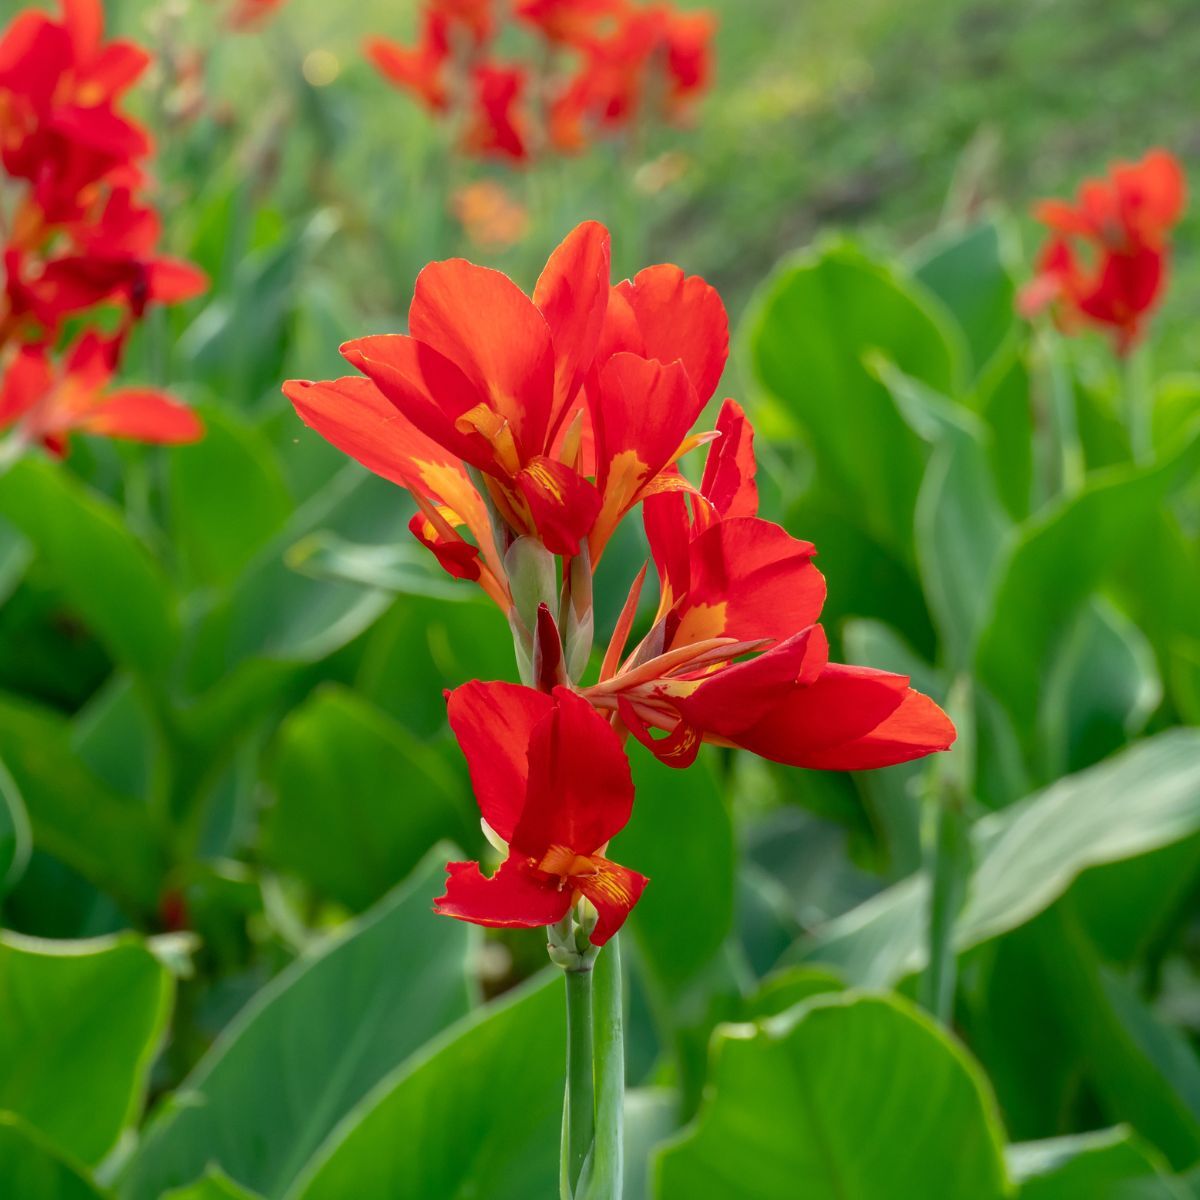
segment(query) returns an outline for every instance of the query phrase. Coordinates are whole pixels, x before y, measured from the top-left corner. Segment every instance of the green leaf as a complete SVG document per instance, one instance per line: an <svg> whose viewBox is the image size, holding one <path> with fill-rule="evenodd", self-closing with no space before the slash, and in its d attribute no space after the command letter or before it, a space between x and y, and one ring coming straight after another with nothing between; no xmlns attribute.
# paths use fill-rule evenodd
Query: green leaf
<svg viewBox="0 0 1200 1200"><path fill-rule="evenodd" d="M841 1200L845 1197L921 1196L940 1195L995 1200L1007 1194L998 1117L984 1077L960 1046L900 998L850 994L817 998L793 1013L755 1025L726 1027L715 1039L709 1099L695 1124L658 1156L658 1196L662 1200L721 1195L726 1200L793 1200Z"/></svg>
<svg viewBox="0 0 1200 1200"><path fill-rule="evenodd" d="M281 530L294 506L268 440L227 413L211 408L204 410L205 436L201 441L174 449L169 460L169 492L174 540L188 581L194 586L226 584L236 579L259 549Z"/></svg>
<svg viewBox="0 0 1200 1200"><path fill-rule="evenodd" d="M661 987L680 992L715 956L732 927L735 884L735 858L732 827L713 768L712 755L705 755L685 772L664 765L647 752L637 751L631 755L637 801L630 824L613 841L612 856L649 876L652 881L630 916L630 926L648 965Z"/></svg>
<svg viewBox="0 0 1200 1200"><path fill-rule="evenodd" d="M781 968L764 978L758 989L746 1002L746 1020L756 1020L776 1016L816 996L843 991L845 986L839 976L823 968L803 965Z"/></svg>
<svg viewBox="0 0 1200 1200"><path fill-rule="evenodd" d="M33 549L28 540L6 520L0 519L0 604L7 600L19 583L34 554Z"/></svg>
<svg viewBox="0 0 1200 1200"><path fill-rule="evenodd" d="M626 1130L622 1200L652 1200L651 1179L652 1160L655 1149L675 1132L678 1126L679 1096L668 1088L635 1088L626 1092L624 1125Z"/></svg>
<svg viewBox="0 0 1200 1200"><path fill-rule="evenodd" d="M963 332L976 373L990 361L1015 328L1015 285L1005 261L1012 257L1007 246L1008 234L992 219L964 229L936 235L920 246L913 270L914 276L940 300Z"/></svg>
<svg viewBox="0 0 1200 1200"><path fill-rule="evenodd" d="M1111 759L1063 779L1019 803L978 821L971 834L976 867L955 932L960 952L1022 925L1054 902L1084 869L1131 858L1180 841L1200 830L1200 731L1177 729L1148 738ZM835 967L849 982L883 987L925 966L924 915L929 890L924 875L914 875L828 923L801 951L802 959Z"/></svg>
<svg viewBox="0 0 1200 1200"><path fill-rule="evenodd" d="M297 874L326 895L360 911L409 873L438 839L475 840L478 828L464 783L437 751L421 743L355 693L332 685L322 688L287 718L280 730L272 775L277 802L266 814L263 853L267 862Z"/></svg>
<svg viewBox="0 0 1200 1200"><path fill-rule="evenodd" d="M976 405L990 432L987 449L993 479L999 496L1011 518L1020 521L1029 516L1033 500L1035 432L1030 378L1024 344L1017 340L1010 349L998 355L976 386Z"/></svg>
<svg viewBox="0 0 1200 1200"><path fill-rule="evenodd" d="M0 761L0 901L20 878L27 864L31 850L31 836L28 816L18 787L2 761Z"/></svg>
<svg viewBox="0 0 1200 1200"><path fill-rule="evenodd" d="M291 568L311 578L350 582L396 594L429 597L442 601L473 601L477 595L474 585L465 580L456 580L440 569L430 552L413 541L368 545L351 542L327 530L319 530L298 541L288 552L287 561Z"/></svg>
<svg viewBox="0 0 1200 1200"><path fill-rule="evenodd" d="M130 533L124 516L110 501L90 492L59 465L30 458L21 461L0 477L0 512L32 541L70 603L101 640L115 660L142 674L162 676L171 660L177 637L177 616L167 580L144 546Z"/></svg>
<svg viewBox="0 0 1200 1200"><path fill-rule="evenodd" d="M525 1200L556 1195L565 1045L565 1009L561 974L554 970L470 1016L389 1078L342 1123L289 1194L286 1200L392 1200L396 1196L453 1197L486 1194L488 1200Z"/></svg>
<svg viewBox="0 0 1200 1200"><path fill-rule="evenodd" d="M1185 1200L1188 1194L1179 1182L1166 1178L1160 1157L1127 1129L1118 1127L1084 1134L1010 1146L1006 1152L1010 1173L1020 1185L1019 1200Z"/></svg>
<svg viewBox="0 0 1200 1200"><path fill-rule="evenodd" d="M0 754L24 798L37 848L53 854L134 912L152 910L157 901L165 864L155 827L144 804L109 789L86 768L72 748L72 723L51 711L0 693Z"/></svg>
<svg viewBox="0 0 1200 1200"><path fill-rule="evenodd" d="M1171 458L1148 468L1120 467L1097 474L1080 493L1024 524L1003 567L991 617L980 638L976 662L979 677L1013 716L1018 732L1028 744L1033 734L1032 723L1022 717L1037 710L1045 674L1045 663L1082 602L1141 550L1143 530L1157 515L1164 500L1188 474L1200 468L1200 438L1193 438Z"/></svg>
<svg viewBox="0 0 1200 1200"><path fill-rule="evenodd" d="M863 360L867 351L880 351L907 374L944 393L954 394L959 371L953 344L940 320L919 293L890 271L845 244L837 244L784 263L763 288L747 326L756 377L811 439L821 490L844 509L857 512L869 533L906 560L910 557L911 519L925 458L925 450L900 417L882 385L867 372Z"/></svg>
<svg viewBox="0 0 1200 1200"><path fill-rule="evenodd" d="M430 905L439 885L444 852L440 847L410 879L362 918L346 926L259 992L152 1120L122 1177L118 1193L127 1200L157 1200L163 1190L189 1183L210 1163L218 1164L232 1178L274 1200L283 1194L326 1136L380 1080L430 1038L467 1011L466 957L472 940L467 926L435 916Z"/></svg>
<svg viewBox="0 0 1200 1200"><path fill-rule="evenodd" d="M161 1200L260 1200L257 1194L242 1187L231 1179L218 1167L210 1166L202 1177L190 1185L164 1193Z"/></svg>
<svg viewBox="0 0 1200 1200"><path fill-rule="evenodd" d="M79 942L51 942L3 932L0 936L0 1109L15 1112L67 1154L87 1164L99 1163L133 1122L143 1101L148 1073L167 1020L171 993L170 977L155 957L139 940L128 936Z"/></svg>
<svg viewBox="0 0 1200 1200"><path fill-rule="evenodd" d="M1163 690L1153 649L1137 627L1111 605L1095 599L1085 605L1064 636L1048 666L1041 714L1046 777L1054 777L1092 765L1138 735L1162 700Z"/></svg>
<svg viewBox="0 0 1200 1200"><path fill-rule="evenodd" d="M15 1200L101 1200L106 1195L35 1130L12 1113L0 1112L0 1181L4 1183L5 1194Z"/></svg>

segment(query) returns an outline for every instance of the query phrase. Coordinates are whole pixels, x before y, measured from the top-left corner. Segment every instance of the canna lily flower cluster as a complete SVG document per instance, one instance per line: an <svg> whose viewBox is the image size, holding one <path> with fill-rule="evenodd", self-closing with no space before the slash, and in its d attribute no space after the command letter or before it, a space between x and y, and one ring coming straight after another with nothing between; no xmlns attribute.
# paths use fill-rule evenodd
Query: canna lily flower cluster
<svg viewBox="0 0 1200 1200"><path fill-rule="evenodd" d="M428 265L417 279L406 333L356 339L341 348L359 374L325 382L290 381L283 387L304 423L369 469L409 490L417 507L411 530L452 577L477 582L508 616L523 682L471 682L449 694L449 720L467 759L485 828L505 860L490 878L474 863L452 863L438 911L479 925L553 927L570 911L589 913L589 941L599 947L618 930L648 881L608 858L607 846L629 818L633 796L624 752L630 737L664 762L685 769L705 742L743 749L784 764L824 770L869 770L948 749L956 734L947 716L900 675L832 662L819 620L826 589L812 546L758 515L752 427L738 404L726 399L713 430L692 430L718 387L728 353L728 323L720 296L703 280L670 265L652 266L613 286L608 230L591 221L576 228L552 254L530 297L503 274L458 259ZM595 571L617 526L639 510L659 585L658 606L641 638L630 648L649 562L633 582L594 679L590 676ZM698 485L683 474L681 460L707 446Z"/></svg>
<svg viewBox="0 0 1200 1200"><path fill-rule="evenodd" d="M0 429L21 445L40 442L55 453L65 453L67 433L77 429L148 441L184 442L200 436L200 422L175 399L151 390L105 392L131 330L152 304L170 304L196 296L207 286L204 274L188 263L158 253L161 225L156 211L141 198L151 141L146 131L123 110L124 95L150 64L147 52L130 41L104 41L101 0L64 0L60 19L32 10L20 13L0 36L0 161L3 165L3 290L0 294ZM75 336L60 365L56 360L67 322L77 328L81 321L96 325ZM115 332L100 333L100 311L115 312Z"/></svg>
<svg viewBox="0 0 1200 1200"><path fill-rule="evenodd" d="M1118 353L1125 356L1143 336L1145 324L1165 289L1170 251L1168 235L1185 210L1186 182L1181 164L1167 151L1155 148L1136 163L1114 163L1106 178L1084 181L1074 203L1053 199L1040 202L1034 213L1051 233L1039 256L1037 274L1020 295L1020 309L1026 317L1049 308L1066 332L1091 324L1111 333Z"/></svg>
<svg viewBox="0 0 1200 1200"><path fill-rule="evenodd" d="M425 0L417 42L406 46L378 36L366 40L365 54L387 80L410 94L432 114L453 120L461 130L461 147L467 154L519 164L549 152L577 153L598 137L613 136L648 116L682 120L710 83L715 19L705 11L681 12L665 2L637 5L630 0L519 0L510 15L499 10L492 0ZM502 61L494 56L494 46L515 25L536 42L524 60Z"/></svg>

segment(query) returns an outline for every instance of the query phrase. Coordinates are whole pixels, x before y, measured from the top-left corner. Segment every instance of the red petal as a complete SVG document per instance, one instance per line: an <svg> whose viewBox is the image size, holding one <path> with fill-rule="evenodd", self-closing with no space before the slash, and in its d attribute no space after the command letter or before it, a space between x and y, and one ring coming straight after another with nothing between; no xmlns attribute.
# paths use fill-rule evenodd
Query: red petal
<svg viewBox="0 0 1200 1200"><path fill-rule="evenodd" d="M682 360L702 405L712 396L723 372L728 355L729 333L727 316L718 292L698 276L687 277L678 266L659 265L644 269L631 280L617 285L617 289L628 301L634 313L644 349L628 347L664 363Z"/></svg>
<svg viewBox="0 0 1200 1200"><path fill-rule="evenodd" d="M564 417L595 357L608 303L611 249L609 233L603 225L589 220L577 226L551 255L534 289L533 300L550 329L555 357L555 397L551 423L552 433Z"/></svg>
<svg viewBox="0 0 1200 1200"><path fill-rule="evenodd" d="M867 668L831 663L813 684L795 689L790 696L750 729L738 735L738 744L764 757L794 766L831 770L867 769L904 761L949 747L955 736L951 722L933 702L908 688L908 678Z"/></svg>
<svg viewBox="0 0 1200 1200"><path fill-rule="evenodd" d="M6 369L0 384L0 429L7 427L25 414L47 395L53 385L54 377L44 349L37 347L22 346Z"/></svg>
<svg viewBox="0 0 1200 1200"><path fill-rule="evenodd" d="M283 389L303 421L332 444L375 473L412 491L416 495L430 498L452 509L467 527L489 563L498 563L486 508L460 461L410 423L367 378L348 377L335 381L315 383L293 380L285 383Z"/></svg>
<svg viewBox="0 0 1200 1200"><path fill-rule="evenodd" d="M467 462L485 469L495 466L495 458L491 445L478 435L463 433L454 425L458 417L485 402L457 366L435 350L411 337L403 335L378 335L349 341L340 347L343 357L368 377L409 422L439 446Z"/></svg>
<svg viewBox="0 0 1200 1200"><path fill-rule="evenodd" d="M422 512L417 512L409 522L410 532L433 553L444 570L454 578L474 581L480 579L479 551L477 547L461 538L443 537Z"/></svg>
<svg viewBox="0 0 1200 1200"><path fill-rule="evenodd" d="M703 731L725 739L733 739L765 717L773 708L787 699L798 684L809 684L818 678L828 659L828 643L821 626L812 626L749 660L724 667L703 678L692 692L677 697L674 702L684 720Z"/></svg>
<svg viewBox="0 0 1200 1200"><path fill-rule="evenodd" d="M604 858L595 857L594 860L599 869L595 874L575 877L572 881L596 908L599 920L589 940L596 946L602 946L619 931L649 881L645 876Z"/></svg>
<svg viewBox="0 0 1200 1200"><path fill-rule="evenodd" d="M537 456L518 475L516 481L528 505L537 532L548 550L555 554L572 556L578 553L580 541L591 531L600 507L600 496L595 487L578 473L560 462L545 456Z"/></svg>
<svg viewBox="0 0 1200 1200"><path fill-rule="evenodd" d="M678 646L716 636L731 636L743 641L767 637L782 640L818 621L826 592L824 578L811 561L815 550L812 544L795 539L779 526L759 518L741 517L718 522L697 536L690 546L690 590L678 610L679 624L670 644Z"/></svg>
<svg viewBox="0 0 1200 1200"><path fill-rule="evenodd" d="M634 793L629 765L619 738L608 722L584 698L561 686L553 691L553 711L535 727L528 743L529 782L526 804L511 840L515 850L539 858L552 845L564 846L579 855L593 855L629 822Z"/></svg>
<svg viewBox="0 0 1200 1200"><path fill-rule="evenodd" d="M174 304L190 299L205 292L209 285L208 275L187 261L166 257L159 257L147 264L147 279L150 298L162 304Z"/></svg>
<svg viewBox="0 0 1200 1200"><path fill-rule="evenodd" d="M189 408L167 394L149 389L124 389L110 394L75 423L75 427L87 432L109 437L164 444L177 444L195 441L203 436L204 428L200 418Z"/></svg>
<svg viewBox="0 0 1200 1200"><path fill-rule="evenodd" d="M588 390L596 442L597 481L603 500L592 539L592 562L598 562L603 548L622 515L635 504L648 484L669 464L704 406L680 363L665 364L628 353L618 353L602 367L597 388Z"/></svg>
<svg viewBox="0 0 1200 1200"><path fill-rule="evenodd" d="M84 63L95 54L99 48L103 32L104 16L101 0L62 0L63 23L70 37L73 51L78 62Z"/></svg>
<svg viewBox="0 0 1200 1200"><path fill-rule="evenodd" d="M655 737L632 703L622 696L617 697L617 706L619 715L627 730L644 746L666 765L681 769L691 766L697 757L702 739L701 732L686 720L680 719L665 737Z"/></svg>
<svg viewBox="0 0 1200 1200"><path fill-rule="evenodd" d="M562 919L573 902L573 890L569 887L559 889L558 881L539 875L529 860L510 856L490 879L482 874L478 862L452 862L447 864L446 892L434 901L435 911L464 921L489 927L530 928L549 925Z"/></svg>
<svg viewBox="0 0 1200 1200"><path fill-rule="evenodd" d="M549 325L530 299L505 274L458 259L428 264L418 277L408 319L412 336L456 364L495 411L507 420L525 457L545 451L554 393L554 355Z"/></svg>
<svg viewBox="0 0 1200 1200"><path fill-rule="evenodd" d="M552 697L515 683L472 681L451 691L448 698L448 719L466 759L476 800L483 817L503 840L511 842L525 803L529 774L529 750L534 728L551 715L555 706Z"/></svg>
<svg viewBox="0 0 1200 1200"><path fill-rule="evenodd" d="M722 407L715 427L722 436L710 445L700 491L722 517L755 516L758 508L758 495L755 481L756 465L753 447L753 429L740 405L732 399L727 399Z"/></svg>

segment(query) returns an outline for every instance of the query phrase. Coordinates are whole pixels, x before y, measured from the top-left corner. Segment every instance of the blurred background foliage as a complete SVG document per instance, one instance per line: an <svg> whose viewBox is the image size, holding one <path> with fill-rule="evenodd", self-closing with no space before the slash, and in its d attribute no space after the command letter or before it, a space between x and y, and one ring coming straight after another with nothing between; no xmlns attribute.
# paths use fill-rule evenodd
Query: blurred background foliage
<svg viewBox="0 0 1200 1200"><path fill-rule="evenodd" d="M380 80L358 53L365 33L409 37L416 19L405 4L292 1L259 33L231 35L216 3L110 3L114 27L154 46L164 66L135 99L159 136L158 181L170 247L211 273L211 294L144 324L126 369L198 404L208 437L171 453L81 441L67 466L25 460L0 479L0 806L0 1176L24 1199L114 1193L121 1198L534 1196L554 1192L563 1031L560 997L537 935L479 935L428 913L450 843L473 856L484 850L461 760L444 724L443 686L514 675L508 631L493 607L436 572L407 534L408 498L330 449L296 421L279 381L340 374L344 338L398 328L419 266L455 253L504 268L528 288L551 246L585 216L611 225L617 274L671 260L719 286L736 328L723 393L742 398L758 427L764 514L817 543L831 587L826 624L845 659L903 671L950 709L962 733L953 755L858 777L800 773L710 748L686 775L634 754L639 808L618 849L654 882L630 922L628 1196L792 1196L798 1174L813 1197L1189 1197L1200 1155L1200 734L1200 439L1200 204L1177 231L1176 274L1153 335L1154 456L1136 462L1119 416L1124 380L1098 335L1069 342L1016 321L1012 302L1037 245L1027 205L1156 142L1197 162L1200 29L1191 0L861 3L719 0L718 82L689 130L651 129L583 156L510 173L448 154L448 135ZM455 190L486 177L528 213L528 233L511 245L481 245L452 215ZM607 632L644 553L635 528L613 546L599 579L598 624Z"/></svg>

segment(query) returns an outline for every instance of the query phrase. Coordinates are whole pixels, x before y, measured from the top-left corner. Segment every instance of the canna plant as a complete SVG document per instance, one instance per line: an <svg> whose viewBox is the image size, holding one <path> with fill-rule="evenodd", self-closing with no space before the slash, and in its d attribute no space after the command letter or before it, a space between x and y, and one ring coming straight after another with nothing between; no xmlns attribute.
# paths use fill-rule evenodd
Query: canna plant
<svg viewBox="0 0 1200 1200"><path fill-rule="evenodd" d="M521 683L471 682L448 694L450 723L468 763L485 833L504 859L491 876L477 862L451 863L437 912L486 927L546 928L549 956L566 974L568 1046L560 1186L564 1198L620 1195L624 1069L617 933L651 880L607 856L636 803L625 749L629 735L666 764L685 769L703 741L746 749L782 763L831 770L875 769L948 749L956 736L949 718L902 675L831 663L819 619L826 589L811 546L758 516L752 431L738 405L726 400L714 432L691 431L719 384L727 354L727 319L718 293L701 279L664 264L612 286L609 232L594 221L578 226L552 254L530 298L499 272L458 260L429 264L417 279L407 333L348 341L341 352L362 374L325 382L288 381L283 387L304 422L368 468L407 489L419 506L411 530L453 578L477 582L508 617ZM634 580L594 682L587 684L594 628L596 568L620 522L640 508L659 579L659 606L640 642L628 649L646 568ZM704 443L710 448L700 484L688 480L680 461ZM611 958L600 1005L593 1005L593 966L605 945Z"/></svg>

